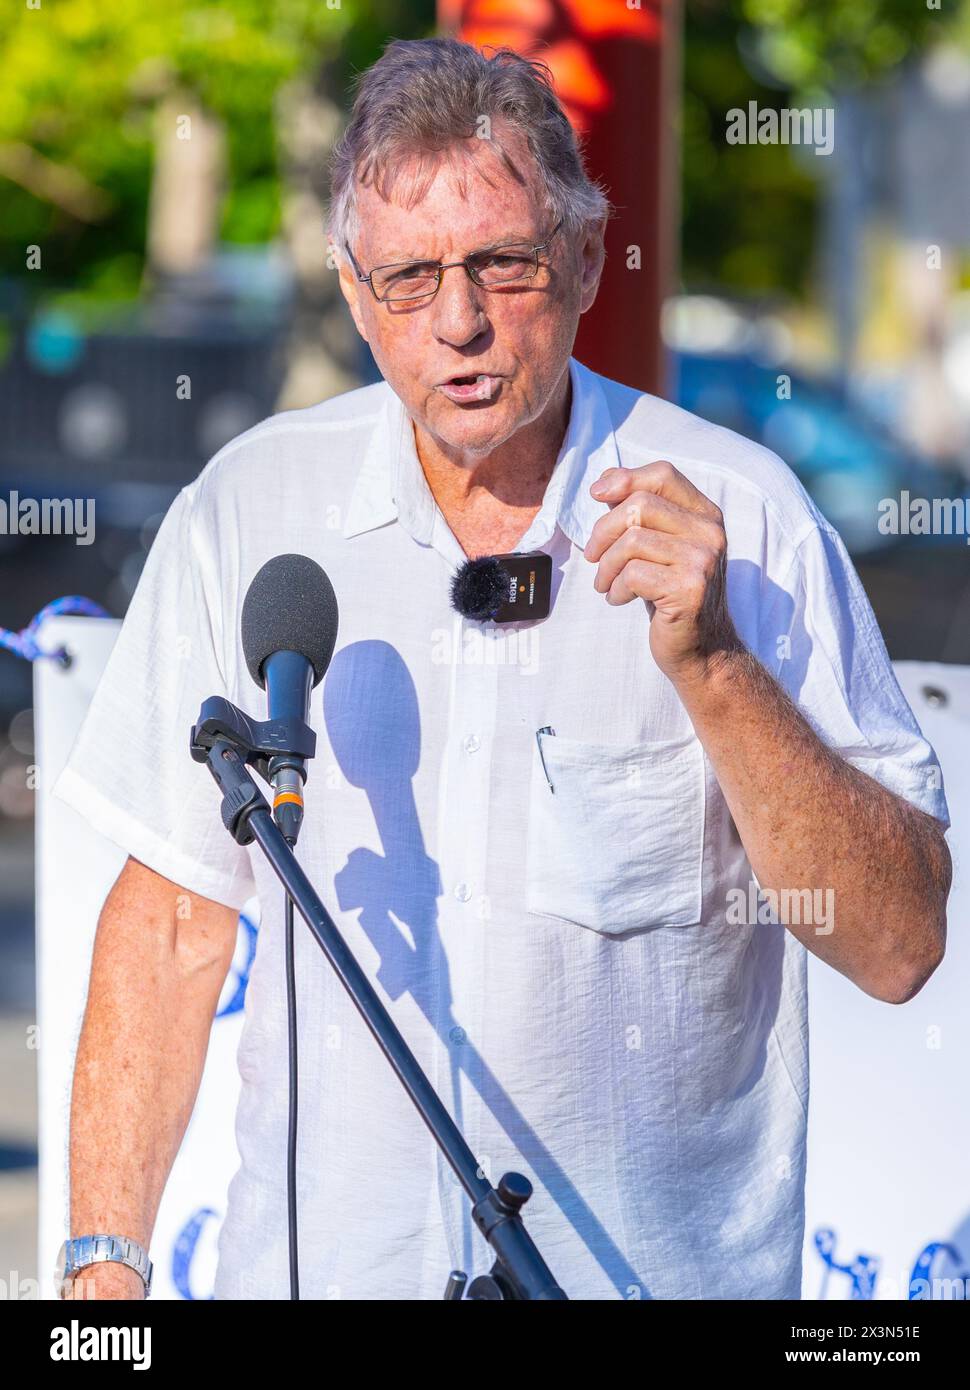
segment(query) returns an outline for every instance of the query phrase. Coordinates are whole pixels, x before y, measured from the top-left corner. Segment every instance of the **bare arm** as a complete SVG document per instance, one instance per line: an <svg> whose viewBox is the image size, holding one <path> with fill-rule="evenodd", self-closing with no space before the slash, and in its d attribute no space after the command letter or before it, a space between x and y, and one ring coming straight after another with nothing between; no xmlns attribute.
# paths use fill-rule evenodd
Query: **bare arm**
<svg viewBox="0 0 970 1390"><path fill-rule="evenodd" d="M678 690L711 762L761 888L782 892L809 889L815 902L824 894L823 913L799 914L800 921L785 923L806 947L869 994L886 1002L903 1003L915 995L942 960L946 939L946 904L951 878L950 856L940 823L854 767L822 743L781 687L740 643L711 664L704 676L680 683Z"/></svg>
<svg viewBox="0 0 970 1390"><path fill-rule="evenodd" d="M591 491L612 508L594 524L585 554L598 567L593 586L615 605L641 597L653 611L649 639L655 661L673 683L712 764L759 884L792 904L804 894L823 903L821 931L815 919L784 922L804 945L867 993L886 1002L903 1003L916 994L942 960L946 938L946 903L951 881L950 857L941 824L854 767L821 741L782 688L739 640L728 611L725 580L727 543L721 511L668 462L660 460L636 469L608 469Z"/></svg>
<svg viewBox="0 0 970 1390"><path fill-rule="evenodd" d="M71 1235L107 1233L131 1236L147 1249L164 1187L190 1118L200 1084L212 1022L235 947L238 911L191 893L129 857L102 909L95 939L88 996L75 1065L70 1124ZM73 1297L142 1298L141 1276L119 1263L106 1262L86 1267L74 1282Z"/></svg>

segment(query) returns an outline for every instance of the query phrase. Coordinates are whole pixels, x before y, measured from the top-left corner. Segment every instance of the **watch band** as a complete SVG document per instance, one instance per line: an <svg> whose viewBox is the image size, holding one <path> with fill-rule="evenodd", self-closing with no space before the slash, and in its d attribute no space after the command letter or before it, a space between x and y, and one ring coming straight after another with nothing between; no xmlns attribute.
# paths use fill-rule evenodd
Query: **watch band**
<svg viewBox="0 0 970 1390"><path fill-rule="evenodd" d="M121 1263L135 1270L141 1277L145 1285L145 1297L150 1296L153 1267L147 1251L136 1241L129 1237L106 1234L95 1234L71 1238L65 1241L60 1252L57 1275L59 1286L59 1296L63 1297L64 1287L67 1281L71 1281L83 1267L99 1262L107 1261Z"/></svg>

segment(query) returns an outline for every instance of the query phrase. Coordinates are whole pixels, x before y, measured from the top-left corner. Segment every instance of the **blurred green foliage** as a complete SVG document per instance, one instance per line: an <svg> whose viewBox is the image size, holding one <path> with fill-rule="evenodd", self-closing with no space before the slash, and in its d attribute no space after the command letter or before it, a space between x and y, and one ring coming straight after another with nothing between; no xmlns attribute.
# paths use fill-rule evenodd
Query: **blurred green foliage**
<svg viewBox="0 0 970 1390"><path fill-rule="evenodd" d="M907 59L942 39L970 48L970 0L941 0L941 10L927 9L925 0L685 0L684 82L682 116L683 168L682 283L692 289L716 288L741 294L806 293L810 286L818 237L816 218L824 171L787 145L727 145L725 138L727 111L755 99L760 107L835 106L839 89L881 81Z"/></svg>
<svg viewBox="0 0 970 1390"><path fill-rule="evenodd" d="M909 55L943 38L966 45L970 34L970 7L965 0L938 0L934 9L922 0L741 0L733 8L741 24L750 26L756 56L772 74L795 89L825 88L876 80Z"/></svg>
<svg viewBox="0 0 970 1390"><path fill-rule="evenodd" d="M326 62L342 87L354 69L373 62L390 33L410 38L428 32L434 21L434 0L272 0L226 0L204 5L195 0L140 0L134 5L106 5L103 0L42 0L35 10L20 0L0 36L0 191L3 205L0 272L21 281L32 298L36 290L25 264L25 247L36 243L43 248L43 287L71 286L73 299L127 299L137 294L143 258L152 163L153 110L167 92L190 92L226 123L230 180L220 235L227 242L261 244L278 232L280 207L273 100L282 82L303 73L312 79ZM22 161L24 149L43 158L43 176L57 183L80 175L87 194L103 205L94 219L83 220L52 200L2 176L4 165Z"/></svg>
<svg viewBox="0 0 970 1390"><path fill-rule="evenodd" d="M0 196L3 205L0 274L20 281L31 296L60 284L82 301L133 299L141 281L152 160L153 110L167 91L191 92L226 123L230 168L221 235L226 242L259 244L278 233L280 208L273 98L286 79L327 69L332 89L349 96L350 78L373 62L390 35L407 38L434 32L434 0L216 0L140 0L135 6L106 6L102 0L37 0L39 9L19 0L0 38ZM683 139L683 280L694 289L708 285L754 293L805 290L810 278L819 187L814 171L787 146L726 145L725 112L754 98L762 106L829 104L840 85L877 80L939 35L970 41L970 0L941 0L942 10L927 9L924 0L685 0ZM42 175L54 183L81 179L79 196L101 204L89 220L75 216L55 199L3 177L2 169L25 158L43 158ZM25 247L43 247L43 279L25 269Z"/></svg>

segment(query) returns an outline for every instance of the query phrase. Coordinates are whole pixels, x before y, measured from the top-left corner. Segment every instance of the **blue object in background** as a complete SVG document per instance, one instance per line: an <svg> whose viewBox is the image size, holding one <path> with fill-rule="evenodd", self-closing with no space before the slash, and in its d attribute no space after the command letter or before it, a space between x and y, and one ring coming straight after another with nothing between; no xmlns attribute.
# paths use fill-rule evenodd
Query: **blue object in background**
<svg viewBox="0 0 970 1390"><path fill-rule="evenodd" d="M81 360L85 345L85 335L70 316L62 312L54 311L40 314L31 321L26 334L26 351L29 361L39 370L47 374L58 375L72 370Z"/></svg>
<svg viewBox="0 0 970 1390"><path fill-rule="evenodd" d="M879 531L880 503L908 491L912 497L967 497L966 483L960 476L940 470L905 450L835 384L807 378L780 366L768 367L747 356L678 352L671 355L677 403L697 415L727 427L770 448L788 463L827 519L838 530L851 554L862 555L898 545L900 537ZM961 534L921 536L920 543L926 546L966 546L966 535ZM778 399L778 377L784 373L791 379L791 398Z"/></svg>

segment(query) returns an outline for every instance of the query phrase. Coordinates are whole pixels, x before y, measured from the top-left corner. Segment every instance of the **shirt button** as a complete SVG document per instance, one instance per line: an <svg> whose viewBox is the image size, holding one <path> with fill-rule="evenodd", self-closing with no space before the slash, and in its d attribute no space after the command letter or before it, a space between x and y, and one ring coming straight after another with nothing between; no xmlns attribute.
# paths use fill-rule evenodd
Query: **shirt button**
<svg viewBox="0 0 970 1390"><path fill-rule="evenodd" d="M479 738L474 733L465 738L463 745L465 752L472 753L476 751L481 747Z"/></svg>
<svg viewBox="0 0 970 1390"><path fill-rule="evenodd" d="M454 889L454 896L460 901L467 902L472 895L472 891L470 887L467 883L462 882L456 885Z"/></svg>

